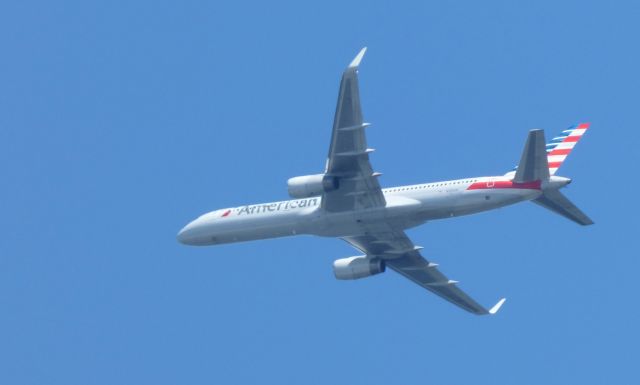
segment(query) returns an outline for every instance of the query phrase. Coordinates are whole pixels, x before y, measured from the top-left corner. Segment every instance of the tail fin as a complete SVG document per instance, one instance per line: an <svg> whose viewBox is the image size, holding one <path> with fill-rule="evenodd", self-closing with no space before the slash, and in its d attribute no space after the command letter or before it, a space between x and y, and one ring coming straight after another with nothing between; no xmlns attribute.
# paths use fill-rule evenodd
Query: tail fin
<svg viewBox="0 0 640 385"><path fill-rule="evenodd" d="M543 187L542 195L532 201L581 225L590 225L595 223L562 194L558 189L569 183L570 179L555 176L551 178L579 140L589 127L589 123L583 123L565 130L545 146L544 130L530 130L519 164L514 171L506 174L506 176L513 177L513 181L517 183L523 183L535 181L543 181Z"/></svg>
<svg viewBox="0 0 640 385"><path fill-rule="evenodd" d="M519 183L538 181L545 181L549 179L549 170L547 162L547 154L545 148L544 130L537 129L530 131L524 148L521 157L520 163L516 169L513 181Z"/></svg>
<svg viewBox="0 0 640 385"><path fill-rule="evenodd" d="M560 191L554 189L544 190L543 195L531 201L539 205L557 213L581 225L590 225L595 223L563 195Z"/></svg>
<svg viewBox="0 0 640 385"><path fill-rule="evenodd" d="M562 132L557 136L553 138L550 142L546 144L547 157L550 175L554 175L579 140L589 127L589 123L580 123L582 124L572 126Z"/></svg>

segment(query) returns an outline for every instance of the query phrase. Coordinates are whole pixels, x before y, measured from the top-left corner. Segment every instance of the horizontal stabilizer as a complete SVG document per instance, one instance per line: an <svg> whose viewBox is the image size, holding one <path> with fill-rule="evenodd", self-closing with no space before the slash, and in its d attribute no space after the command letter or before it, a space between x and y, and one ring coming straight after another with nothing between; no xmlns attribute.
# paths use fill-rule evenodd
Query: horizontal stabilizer
<svg viewBox="0 0 640 385"><path fill-rule="evenodd" d="M533 200L533 202L552 211L565 217L581 225L590 225L595 223L590 218L579 209L567 198L558 190L547 190L540 197Z"/></svg>

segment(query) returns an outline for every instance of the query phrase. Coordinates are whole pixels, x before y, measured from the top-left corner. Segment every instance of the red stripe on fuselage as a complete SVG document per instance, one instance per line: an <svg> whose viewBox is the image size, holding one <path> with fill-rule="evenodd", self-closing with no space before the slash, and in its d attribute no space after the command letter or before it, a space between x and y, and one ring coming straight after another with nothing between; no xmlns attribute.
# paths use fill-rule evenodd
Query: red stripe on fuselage
<svg viewBox="0 0 640 385"><path fill-rule="evenodd" d="M541 181L518 183L511 181L486 181L482 182L476 182L471 184L466 190L492 189L535 189L539 190L541 187Z"/></svg>

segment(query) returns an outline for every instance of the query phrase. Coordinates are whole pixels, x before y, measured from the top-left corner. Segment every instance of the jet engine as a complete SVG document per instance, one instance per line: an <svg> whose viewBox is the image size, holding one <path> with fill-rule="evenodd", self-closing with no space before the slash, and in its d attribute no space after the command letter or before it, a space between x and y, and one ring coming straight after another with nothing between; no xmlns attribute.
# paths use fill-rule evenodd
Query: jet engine
<svg viewBox="0 0 640 385"><path fill-rule="evenodd" d="M297 176L299 177L290 178L287 183L288 187L288 192L291 197L297 199L321 195L322 193L331 191L338 188L338 179L324 174L315 174L317 175Z"/></svg>
<svg viewBox="0 0 640 385"><path fill-rule="evenodd" d="M385 271L385 264L383 260L379 258L372 258L365 256L355 256L336 260L333 264L333 268L335 277L340 280L352 280L362 278L381 273Z"/></svg>

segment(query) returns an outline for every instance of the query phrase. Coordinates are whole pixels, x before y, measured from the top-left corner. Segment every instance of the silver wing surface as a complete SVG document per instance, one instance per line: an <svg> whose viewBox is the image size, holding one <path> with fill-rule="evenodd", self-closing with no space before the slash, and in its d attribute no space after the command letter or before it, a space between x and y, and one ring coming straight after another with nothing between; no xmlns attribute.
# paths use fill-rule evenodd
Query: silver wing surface
<svg viewBox="0 0 640 385"><path fill-rule="evenodd" d="M374 173L369 160L369 153L374 150L367 148L365 129L369 124L363 122L359 92L357 70L366 50L364 47L343 73L336 110L325 174L336 179L338 183L338 188L322 195L322 208L329 212L356 211L385 206L386 202L377 177L380 173ZM385 223L367 224L365 235L351 236L342 238L349 243L371 257L382 258L389 267L423 287L474 314L493 314L501 307L504 298L488 311L456 286L456 282L450 280L437 270L436 264L430 263L421 256L417 248L410 240L403 231L394 229Z"/></svg>
<svg viewBox="0 0 640 385"><path fill-rule="evenodd" d="M369 125L363 122L359 92L357 70L366 50L364 47L354 59L343 73L335 115L331 140L325 174L334 177L338 180L338 188L332 191L324 193L322 197L322 206L326 211L333 212L348 211L378 207L384 207L386 202L377 178L379 174L373 172L368 154L374 150L368 149L364 130Z"/></svg>
<svg viewBox="0 0 640 385"><path fill-rule="evenodd" d="M495 314L504 302L504 298L490 309L486 309L470 297L466 293L456 286L457 282L449 279L437 269L437 264L431 263L420 255L420 247L416 247L403 231L391 231L383 233L375 233L359 236L344 237L343 239L368 256L382 258L387 266L421 286L454 304L470 312L478 315Z"/></svg>

